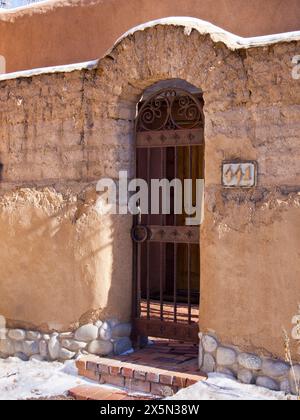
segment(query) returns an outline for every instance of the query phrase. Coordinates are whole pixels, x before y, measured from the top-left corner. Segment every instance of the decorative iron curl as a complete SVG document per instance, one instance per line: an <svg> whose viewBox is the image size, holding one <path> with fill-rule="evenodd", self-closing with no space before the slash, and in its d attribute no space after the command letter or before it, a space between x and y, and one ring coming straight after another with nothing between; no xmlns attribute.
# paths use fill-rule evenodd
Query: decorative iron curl
<svg viewBox="0 0 300 420"><path fill-rule="evenodd" d="M190 128L202 128L204 124L204 117L201 102L193 95L182 89L163 89L150 96L142 105L138 113L136 120L136 132L149 131L178 130L187 128L186 127L187 122Z"/></svg>

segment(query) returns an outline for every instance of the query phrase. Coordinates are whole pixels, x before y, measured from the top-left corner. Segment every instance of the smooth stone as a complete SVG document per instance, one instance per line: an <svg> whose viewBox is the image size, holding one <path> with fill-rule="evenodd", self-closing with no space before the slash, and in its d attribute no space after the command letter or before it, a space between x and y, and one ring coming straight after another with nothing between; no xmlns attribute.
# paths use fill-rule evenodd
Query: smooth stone
<svg viewBox="0 0 300 420"><path fill-rule="evenodd" d="M25 362L26 362L30 359L29 358L25 353L21 352L17 352L15 355L15 357L16 357Z"/></svg>
<svg viewBox="0 0 300 420"><path fill-rule="evenodd" d="M26 332L23 330L19 329L15 329L13 330L9 330L8 335L9 338L17 341L21 341L25 340L26 336Z"/></svg>
<svg viewBox="0 0 300 420"><path fill-rule="evenodd" d="M292 391L290 385L289 380L285 380L280 383L280 391L281 391L287 394L291 394Z"/></svg>
<svg viewBox="0 0 300 420"><path fill-rule="evenodd" d="M76 354L75 352L72 352L67 349L63 348L61 348L59 355L59 359L66 360L70 360L74 358Z"/></svg>
<svg viewBox="0 0 300 420"><path fill-rule="evenodd" d="M95 340L91 342L88 347L88 352L92 354L103 356L105 356L113 352L113 345L112 343L108 341L99 340Z"/></svg>
<svg viewBox="0 0 300 420"><path fill-rule="evenodd" d="M279 384L272 379L267 377L261 376L257 378L256 383L257 386L261 387L274 391L279 391L280 389Z"/></svg>
<svg viewBox="0 0 300 420"><path fill-rule="evenodd" d="M102 340L107 341L111 340L112 336L112 330L110 324L108 322L104 322L102 326L99 330L99 338Z"/></svg>
<svg viewBox="0 0 300 420"><path fill-rule="evenodd" d="M125 337L130 337L132 329L132 327L130 323L122 323L124 324L119 324L112 327L112 338Z"/></svg>
<svg viewBox="0 0 300 420"><path fill-rule="evenodd" d="M41 338L41 333L34 331L28 331L26 335L27 335L27 339L33 341L40 340Z"/></svg>
<svg viewBox="0 0 300 420"><path fill-rule="evenodd" d="M30 357L31 356L39 353L39 342L37 341L29 341L27 340L23 342L23 351L26 355Z"/></svg>
<svg viewBox="0 0 300 420"><path fill-rule="evenodd" d="M48 358L48 345L46 341L45 340L41 340L39 343L39 352L42 357L46 359Z"/></svg>
<svg viewBox="0 0 300 420"><path fill-rule="evenodd" d="M216 372L230 379L236 379L236 374L235 376L234 372L227 368L223 367L218 367L216 370Z"/></svg>
<svg viewBox="0 0 300 420"><path fill-rule="evenodd" d="M95 325L91 324L86 324L88 325L84 325L78 329L75 333L75 340L80 341L89 342L94 340L97 339L98 335L98 329Z"/></svg>
<svg viewBox="0 0 300 420"><path fill-rule="evenodd" d="M256 381L255 380L253 373L251 371L244 369L238 371L238 375L237 376L239 381L244 384L252 384Z"/></svg>
<svg viewBox="0 0 300 420"><path fill-rule="evenodd" d="M23 351L23 341L14 341L14 353L19 353L17 352L22 353Z"/></svg>
<svg viewBox="0 0 300 420"><path fill-rule="evenodd" d="M216 339L213 337L208 335L204 335L202 339L202 344L205 351L205 352L212 353L216 351L218 347L218 343Z"/></svg>
<svg viewBox="0 0 300 420"><path fill-rule="evenodd" d="M98 329L101 328L102 324L103 326L103 321L99 320L95 322L95 325Z"/></svg>
<svg viewBox="0 0 300 420"><path fill-rule="evenodd" d="M46 334L44 334L43 337L44 340L49 341L50 339L50 335Z"/></svg>
<svg viewBox="0 0 300 420"><path fill-rule="evenodd" d="M61 340L62 339L72 339L74 338L74 334L71 332L64 332L66 333L60 333L59 335Z"/></svg>
<svg viewBox="0 0 300 420"><path fill-rule="evenodd" d="M217 365L225 366L229 366L235 364L237 359L237 355L235 351L229 348L221 347L220 346L217 350L216 361L217 359Z"/></svg>
<svg viewBox="0 0 300 420"><path fill-rule="evenodd" d="M239 365L246 369L253 370L259 371L262 367L262 360L257 356L252 354L244 353L240 353L238 357L238 361Z"/></svg>
<svg viewBox="0 0 300 420"><path fill-rule="evenodd" d="M61 343L63 347L73 352L76 352L82 349L86 348L87 344L86 342L82 342L73 340L69 340L63 339Z"/></svg>
<svg viewBox="0 0 300 420"><path fill-rule="evenodd" d="M57 360L59 357L60 352L61 348L60 344L58 340L57 335L53 335L50 339L48 345L48 349L51 360Z"/></svg>
<svg viewBox="0 0 300 420"><path fill-rule="evenodd" d="M113 340L114 352L114 354L119 355L123 354L132 349L132 343L129 337L124 337L120 338Z"/></svg>
<svg viewBox="0 0 300 420"><path fill-rule="evenodd" d="M278 378L276 377L281 377L286 375L289 373L290 367L288 364L281 362L277 362L270 360L264 360L262 366L262 371L263 375Z"/></svg>
<svg viewBox="0 0 300 420"><path fill-rule="evenodd" d="M293 369L291 368L290 367L289 376L289 381L292 392L295 394L297 393L297 389L295 381L299 383L300 383L300 365L295 365Z"/></svg>
<svg viewBox="0 0 300 420"><path fill-rule="evenodd" d="M205 373L211 373L215 371L215 367L216 365L215 360L211 354L205 354L204 356L203 365L201 370Z"/></svg>

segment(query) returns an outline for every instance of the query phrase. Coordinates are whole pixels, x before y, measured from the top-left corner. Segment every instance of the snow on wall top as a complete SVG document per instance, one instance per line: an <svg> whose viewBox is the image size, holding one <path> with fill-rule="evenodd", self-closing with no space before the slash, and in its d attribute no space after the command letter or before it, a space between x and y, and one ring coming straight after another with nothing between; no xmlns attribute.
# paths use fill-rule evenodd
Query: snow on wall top
<svg viewBox="0 0 300 420"><path fill-rule="evenodd" d="M22 12L28 13L32 13L32 12L44 10L45 13L49 9L55 5L57 7L62 7L69 4L73 0L66 1L66 0L62 1L58 0L35 0L33 2L26 4L22 4L18 5L16 0L15 0L15 4L12 6L0 8L0 19L7 20L14 19L17 15L22 14Z"/></svg>
<svg viewBox="0 0 300 420"><path fill-rule="evenodd" d="M255 47L260 47L282 42L300 41L300 31L291 32L271 35L256 37L246 38L235 35L221 28L201 19L189 17L170 17L152 21L138 26L131 29L123 35L116 43L117 44L130 35L134 34L135 32L145 30L145 29L159 25L166 25L181 26L185 28L186 35L190 35L193 30L197 30L201 35L209 34L214 42L223 42L230 50L247 49Z"/></svg>
<svg viewBox="0 0 300 420"><path fill-rule="evenodd" d="M67 65L39 68L11 73L4 74L0 75L0 81L21 78L26 78L35 76L43 74L60 73L65 73L72 72L78 70L87 69L91 70L97 68L99 60L92 61Z"/></svg>
<svg viewBox="0 0 300 420"><path fill-rule="evenodd" d="M168 25L184 27L185 34L189 36L193 30L197 30L199 33L204 35L209 34L214 42L223 42L230 50L246 49L266 46L278 43L296 41L300 41L300 31L291 32L258 37L245 38L235 35L216 26L210 23L196 18L186 17L170 17L152 21L138 26L131 29L120 37L109 51L105 55L110 53L122 40L138 31L142 31L146 29L160 25ZM0 81L19 78L36 76L42 74L69 72L84 69L96 69L100 60L96 60L83 63L60 66L41 68L0 75Z"/></svg>

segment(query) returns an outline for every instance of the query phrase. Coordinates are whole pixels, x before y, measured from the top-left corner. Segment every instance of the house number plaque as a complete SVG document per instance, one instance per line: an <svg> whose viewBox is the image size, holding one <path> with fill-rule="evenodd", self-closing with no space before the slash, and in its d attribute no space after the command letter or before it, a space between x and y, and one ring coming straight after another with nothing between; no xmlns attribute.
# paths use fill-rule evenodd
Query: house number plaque
<svg viewBox="0 0 300 420"><path fill-rule="evenodd" d="M257 180L257 162L251 161L253 162L229 162L227 161L222 163L222 185L227 188L251 188L256 186Z"/></svg>

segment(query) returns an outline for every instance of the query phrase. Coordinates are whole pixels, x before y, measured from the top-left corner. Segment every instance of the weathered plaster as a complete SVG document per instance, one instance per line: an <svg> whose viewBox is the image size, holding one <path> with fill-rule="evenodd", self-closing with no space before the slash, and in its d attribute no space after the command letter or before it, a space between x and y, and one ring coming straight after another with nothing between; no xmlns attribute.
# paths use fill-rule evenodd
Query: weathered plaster
<svg viewBox="0 0 300 420"><path fill-rule="evenodd" d="M176 78L185 80L204 91L205 106L206 214L201 236L201 331L212 330L225 342L230 342L246 349L259 349L283 357L282 326L288 328L296 311L300 291L298 261L300 248L298 228L300 177L299 158L299 123L300 83L291 77L291 58L299 51L300 41L288 42L245 50L231 51L222 43L214 43L211 38L196 31L187 34L183 27L158 25L135 33L122 40L99 64L97 69L84 69L66 73L46 74L0 82L0 160L3 165L1 187L5 198L1 211L3 248L0 252L1 279L0 292L5 298L0 304L0 311L11 320L24 321L33 326L46 325L71 326L94 317L118 316L122 321L130 318L131 274L131 247L130 234L131 218L115 216L103 217L95 211L95 182L103 176L117 178L119 170L129 170L130 176L134 173L133 122L136 104L145 88L160 80ZM225 191L220 187L221 165L223 159L257 160L259 169L258 187L252 191ZM27 192L16 198L20 187ZM48 204L52 195L55 204ZM64 217L55 214L64 210ZM83 192L89 186L90 195Z"/></svg>

